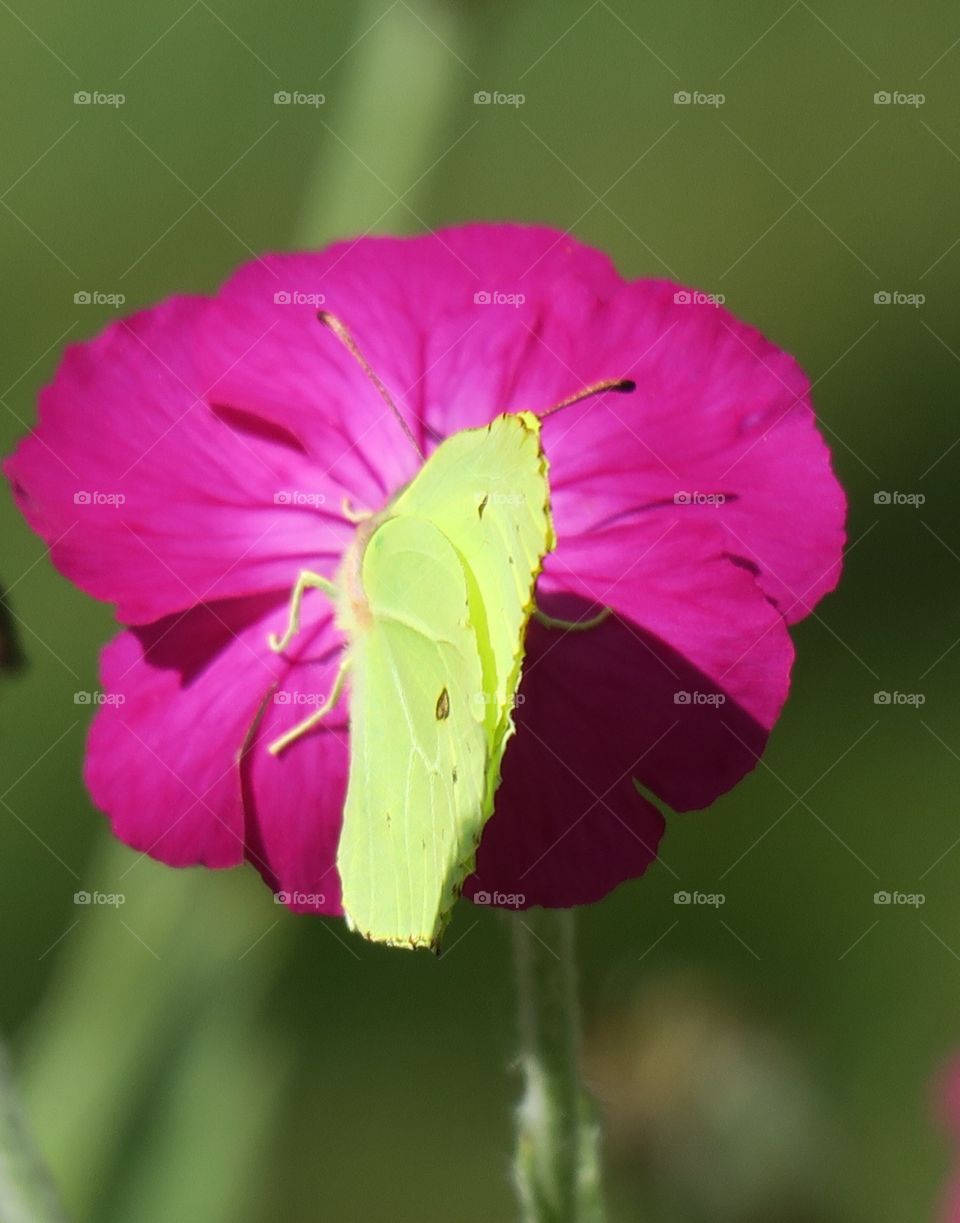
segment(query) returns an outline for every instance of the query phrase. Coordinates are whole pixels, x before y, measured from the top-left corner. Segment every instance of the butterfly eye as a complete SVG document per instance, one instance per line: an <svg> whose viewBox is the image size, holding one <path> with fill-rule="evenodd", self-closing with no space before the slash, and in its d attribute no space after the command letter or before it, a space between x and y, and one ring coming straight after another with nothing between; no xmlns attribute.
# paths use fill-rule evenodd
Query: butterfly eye
<svg viewBox="0 0 960 1223"><path fill-rule="evenodd" d="M450 706L448 690L445 686L440 693L436 703L435 714L436 720L444 720L449 716Z"/></svg>

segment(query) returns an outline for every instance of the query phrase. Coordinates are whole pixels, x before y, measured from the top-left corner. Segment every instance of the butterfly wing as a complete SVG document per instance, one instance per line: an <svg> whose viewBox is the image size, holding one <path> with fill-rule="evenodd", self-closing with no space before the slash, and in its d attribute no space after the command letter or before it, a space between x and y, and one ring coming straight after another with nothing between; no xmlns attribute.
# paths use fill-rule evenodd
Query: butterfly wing
<svg viewBox="0 0 960 1223"><path fill-rule="evenodd" d="M400 945L436 947L465 878L471 873L483 826L492 812L504 749L513 730L512 710L521 671L526 625L534 605L534 586L545 556L554 546L546 465L536 416L503 415L484 428L457 433L440 445L369 537L360 566L364 602L349 625L353 674L351 700L351 766L338 858L345 912L354 927L369 939Z"/></svg>
<svg viewBox="0 0 960 1223"><path fill-rule="evenodd" d="M393 506L394 513L412 512L435 523L459 552L467 571L472 616L480 644L488 699L486 723L491 745L489 786L490 800L499 782L500 761L513 728L512 712L522 666L526 626L533 609L535 585L544 557L555 547L555 538L549 505L548 464L541 445L539 418L529 413L503 414L484 427L460 432L443 441Z"/></svg>
<svg viewBox="0 0 960 1223"><path fill-rule="evenodd" d="M406 514L386 520L371 534L362 560L362 580L366 606L352 630L351 751L349 782L338 854L344 910L352 926L369 939L397 945L435 947L473 861L483 824L488 816L486 781L490 744L486 730L482 666L476 632L471 622L467 577L456 549L437 526L425 519Z"/></svg>

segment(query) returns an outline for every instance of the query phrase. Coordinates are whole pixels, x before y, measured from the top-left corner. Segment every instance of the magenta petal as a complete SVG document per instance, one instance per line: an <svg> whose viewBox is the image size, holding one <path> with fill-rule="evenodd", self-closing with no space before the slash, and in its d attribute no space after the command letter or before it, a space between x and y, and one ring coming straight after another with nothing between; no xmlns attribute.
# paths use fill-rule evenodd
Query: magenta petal
<svg viewBox="0 0 960 1223"><path fill-rule="evenodd" d="M287 607L272 597L198 607L189 613L122 634L103 651L102 677L106 699L91 728L85 777L95 803L107 813L116 834L129 845L171 865L234 866L247 857L278 890L301 888L315 893L317 880L333 870L343 791L336 778L345 774L347 746L341 733L333 756L313 737L303 739L279 760L260 750L266 736L306 717L321 692L329 691L342 648L328 607L319 596L307 606L303 632L282 657L268 649L267 634L284 629ZM339 912L339 885L324 879L328 902L322 911ZM237 759L254 725L261 727L255 741L251 735L242 769ZM299 695L286 704L283 696L293 690ZM298 783L311 779L306 791Z"/></svg>
<svg viewBox="0 0 960 1223"><path fill-rule="evenodd" d="M593 633L561 635L534 625L529 630L527 663L518 700L516 738L508 745L495 812L483 834L474 875L468 880L463 894L480 902L523 908L530 905L567 906L595 901L626 879L640 875L655 858L664 823L660 813L636 791L632 779L650 745L645 739L646 726L635 728L636 693L630 684L621 683L622 667L597 671L597 639Z"/></svg>
<svg viewBox="0 0 960 1223"><path fill-rule="evenodd" d="M42 392L39 424L5 466L19 504L31 525L51 545L54 562L71 579L95 597L116 603L119 617L129 623L146 623L200 603L274 589L287 591L299 568L337 559L348 536L338 506L341 489L329 480L327 502L282 500L289 490L320 494L319 479L304 455L281 439L228 423L212 409L218 387L197 371L191 352L198 331L206 325L208 304L200 300L181 298L112 325L95 340L69 349L53 383Z"/></svg>
<svg viewBox="0 0 960 1223"><path fill-rule="evenodd" d="M541 585L541 604L549 611L556 597L571 596L596 609L608 606L625 620L657 637L767 729L773 725L787 695L793 650L782 613L763 595L754 572L725 553L723 530L710 522L677 516L672 522L648 517L640 522L562 541L548 559ZM677 691L685 690L680 675L675 676ZM646 695L639 691L634 698L642 705Z"/></svg>
<svg viewBox="0 0 960 1223"><path fill-rule="evenodd" d="M195 609L144 628L124 632L106 647L100 660L105 699L91 727L84 774L94 802L108 815L116 835L133 847L171 865L234 866L244 858L243 811L236 757L252 720L276 675L276 665L267 655L263 620L269 606L261 599Z"/></svg>
<svg viewBox="0 0 960 1223"><path fill-rule="evenodd" d="M623 880L642 873L654 856L663 825L659 813L637 793L634 779L676 811L704 808L754 767L787 693L793 652L782 615L758 590L753 574L723 556L717 528L689 521L670 544L647 524L645 530L620 528L562 545L548 567L542 604L548 613L576 621L606 606L619 613L594 628L574 633L531 626L514 742L508 746L495 813L484 834L469 894L480 891L523 894L526 904L567 905L595 901Z"/></svg>
<svg viewBox="0 0 960 1223"><path fill-rule="evenodd" d="M553 500L559 537L590 531L605 523L634 521L640 516L660 518L665 526L678 515L723 525L727 551L756 567L761 588L775 600L789 621L799 620L837 583L844 537L845 502L810 407L807 380L792 358L719 306L683 303L686 292L662 281L626 284L566 351L570 386L602 377L629 376L637 382L630 395L609 394L556 416L545 428L545 445L555 476Z"/></svg>
<svg viewBox="0 0 960 1223"><path fill-rule="evenodd" d="M243 771L248 857L280 900L295 911L339 915L342 911L336 861L349 763L349 744L346 695L322 723L278 756L269 755L267 746L302 720L330 693L343 650L328 624L295 668L289 671L266 706L256 736L245 759Z"/></svg>

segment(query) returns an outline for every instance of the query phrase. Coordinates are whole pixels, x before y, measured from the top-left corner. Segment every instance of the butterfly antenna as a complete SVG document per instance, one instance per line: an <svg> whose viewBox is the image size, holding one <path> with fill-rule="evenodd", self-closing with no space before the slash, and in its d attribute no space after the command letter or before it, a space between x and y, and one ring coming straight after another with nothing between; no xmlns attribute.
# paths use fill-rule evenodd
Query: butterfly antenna
<svg viewBox="0 0 960 1223"><path fill-rule="evenodd" d="M399 424L420 460L424 462L425 456L413 433L381 380L368 363L345 325L335 316L325 311L319 311L317 315L318 321L324 326L330 329L351 355L371 382Z"/></svg>
<svg viewBox="0 0 960 1223"><path fill-rule="evenodd" d="M592 396L607 392L628 393L633 392L636 388L636 383L629 378L606 380L591 384L539 414L540 419L542 420L561 410Z"/></svg>

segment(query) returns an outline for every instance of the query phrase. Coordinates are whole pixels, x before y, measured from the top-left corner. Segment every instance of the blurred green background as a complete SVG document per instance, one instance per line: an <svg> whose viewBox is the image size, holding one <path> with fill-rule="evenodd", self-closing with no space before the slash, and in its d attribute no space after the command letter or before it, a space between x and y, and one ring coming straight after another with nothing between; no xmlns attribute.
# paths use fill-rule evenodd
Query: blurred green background
<svg viewBox="0 0 960 1223"><path fill-rule="evenodd" d="M0 1L2 451L23 432L65 342L94 334L116 311L73 302L76 291L124 294L128 311L178 291L209 291L249 255L369 230L407 232L478 217L552 222L609 251L626 275L671 276L726 296L728 306L796 355L815 381L815 400L850 502L850 546L842 588L798 629L794 691L762 767L709 812L672 818L659 865L579 917L589 1076L607 1107L614 1219L898 1223L929 1218L950 1159L931 1113L932 1077L960 1040L960 727L957 607L960 590L960 305L960 14L949 0L668 2L295 3L290 0L160 0L149 6ZM58 577L2 488L0 575L20 623L30 668L1 689L0 1014L33 1126L77 1221L450 1220L510 1219L510 1110L516 1095L509 932L502 917L462 904L442 961L366 947L333 924L281 911L253 873L172 872L111 843L79 780L88 711L72 695L95 687L97 649L112 634L111 616ZM675 907L678 887L726 894L723 909ZM121 910L75 907L78 889L125 893ZM922 908L874 905L875 890L924 893ZM275 106L278 90L324 93L323 106ZM523 105L474 105L477 90L523 93ZM77 90L125 94L123 106L74 104ZM924 694L924 705L875 705L877 690ZM923 494L923 506L875 504L877 491ZM724 94L723 105L674 103L677 91ZM877 91L926 95L922 104L874 102ZM924 295L922 304L875 303L876 292Z"/></svg>

